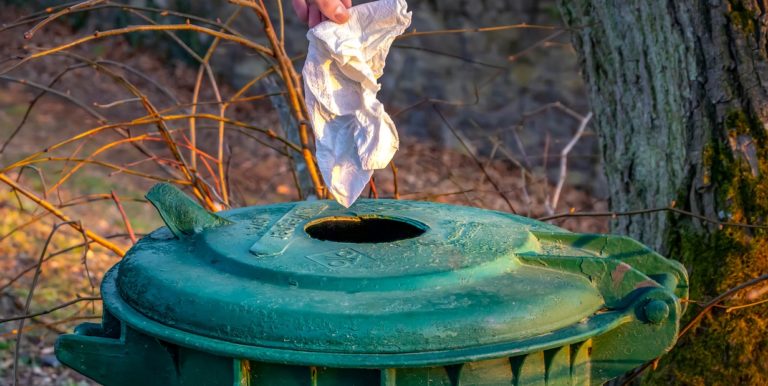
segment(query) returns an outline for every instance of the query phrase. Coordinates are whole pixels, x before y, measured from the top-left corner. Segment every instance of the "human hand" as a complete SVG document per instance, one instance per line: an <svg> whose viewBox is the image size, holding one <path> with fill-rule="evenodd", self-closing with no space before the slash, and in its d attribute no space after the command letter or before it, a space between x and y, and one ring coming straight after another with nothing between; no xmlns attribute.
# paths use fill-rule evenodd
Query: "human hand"
<svg viewBox="0 0 768 386"><path fill-rule="evenodd" d="M337 23L345 23L349 18L349 13L346 9L352 6L352 0L292 0L292 4L295 12L302 21L308 24L310 28L325 20L331 20Z"/></svg>

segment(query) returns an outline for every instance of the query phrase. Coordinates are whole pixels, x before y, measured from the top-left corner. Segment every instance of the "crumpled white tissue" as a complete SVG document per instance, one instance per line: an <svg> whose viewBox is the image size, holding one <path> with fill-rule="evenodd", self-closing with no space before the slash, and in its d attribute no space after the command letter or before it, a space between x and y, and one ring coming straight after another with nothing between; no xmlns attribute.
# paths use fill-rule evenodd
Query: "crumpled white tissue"
<svg viewBox="0 0 768 386"><path fill-rule="evenodd" d="M381 77L389 49L395 37L403 33L410 24L411 16L405 0L381 0L356 6L349 9L350 17L346 24L337 24L331 21L322 22L308 31L309 48L303 71L306 104L316 140L316 155L320 171L327 187L339 203L348 208L359 196L375 170L386 168L400 145L395 125L375 96L381 87L376 80Z"/></svg>

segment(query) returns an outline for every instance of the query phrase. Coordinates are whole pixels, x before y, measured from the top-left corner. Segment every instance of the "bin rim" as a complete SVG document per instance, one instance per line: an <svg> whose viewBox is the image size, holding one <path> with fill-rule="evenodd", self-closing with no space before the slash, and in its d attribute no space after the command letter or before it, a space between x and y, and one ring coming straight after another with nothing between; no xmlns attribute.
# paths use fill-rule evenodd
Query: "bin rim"
<svg viewBox="0 0 768 386"><path fill-rule="evenodd" d="M617 310L602 310L580 322L552 332L517 341L497 343L455 349L397 353L346 353L283 349L242 344L199 335L162 324L145 316L133 308L120 297L116 283L116 279L119 269L119 263L107 272L103 280L101 290L105 309L123 323L123 327L129 327L142 333L173 344L217 355L234 358L297 365L306 365L353 368L391 368L439 366L522 355L581 342L610 331L622 325L636 321L634 307Z"/></svg>

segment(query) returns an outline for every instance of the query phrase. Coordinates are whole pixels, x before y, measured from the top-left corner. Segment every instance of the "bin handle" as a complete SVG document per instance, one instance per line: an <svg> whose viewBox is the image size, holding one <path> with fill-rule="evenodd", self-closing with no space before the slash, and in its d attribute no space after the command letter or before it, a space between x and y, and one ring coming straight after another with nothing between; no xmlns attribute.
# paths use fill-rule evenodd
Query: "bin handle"
<svg viewBox="0 0 768 386"><path fill-rule="evenodd" d="M184 238L201 232L205 229L231 224L232 222L206 210L173 185L166 183L159 183L152 187L146 195L146 197L155 207L159 213L163 221L172 233L178 238Z"/></svg>

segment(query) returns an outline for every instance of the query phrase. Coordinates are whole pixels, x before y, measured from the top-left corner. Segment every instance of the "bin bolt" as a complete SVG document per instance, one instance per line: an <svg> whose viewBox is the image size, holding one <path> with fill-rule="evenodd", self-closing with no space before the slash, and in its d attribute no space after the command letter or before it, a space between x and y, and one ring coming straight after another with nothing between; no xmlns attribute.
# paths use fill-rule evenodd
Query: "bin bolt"
<svg viewBox="0 0 768 386"><path fill-rule="evenodd" d="M662 300L653 300L644 305L644 314L648 322L655 324L659 324L666 319L669 315L670 309L666 302Z"/></svg>

